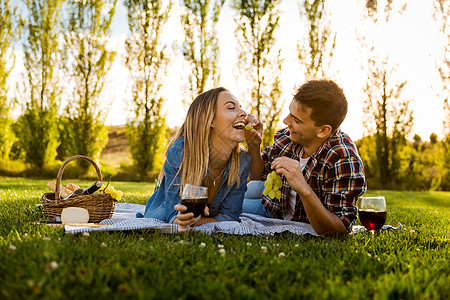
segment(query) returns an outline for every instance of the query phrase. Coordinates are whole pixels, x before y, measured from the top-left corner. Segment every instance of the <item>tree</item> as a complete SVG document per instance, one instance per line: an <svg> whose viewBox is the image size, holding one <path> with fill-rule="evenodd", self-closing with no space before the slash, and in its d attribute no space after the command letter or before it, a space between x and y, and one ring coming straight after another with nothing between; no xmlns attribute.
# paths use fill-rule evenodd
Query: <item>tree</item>
<svg viewBox="0 0 450 300"><path fill-rule="evenodd" d="M369 56L365 68L368 76L364 90L363 111L363 123L366 129L366 132L375 137L375 142L374 146L376 163L372 164L375 168L372 168L372 175L376 177L382 188L391 188L400 182L401 176L401 171L402 167L405 163L405 157L402 157L402 151L407 143L406 137L411 131L413 123L413 119L412 112L409 107L410 100L401 98L401 93L407 82L397 80L394 64L389 59L388 54L379 54L374 46L368 47L367 44L377 44L375 43L366 43L365 47ZM377 17L382 14L377 12L378 5L371 5L365 19L376 27L379 22L383 22L383 19L378 20ZM392 1L388 1L384 9L384 17L385 23L389 21Z"/></svg>
<svg viewBox="0 0 450 300"><path fill-rule="evenodd" d="M450 87L450 25L448 21L450 13L450 0L434 0L434 17L437 22L439 22L440 28L440 32L444 41L443 46L443 50L442 61L437 61L438 69L439 73L442 80L442 92L441 94L443 99L444 119L443 123L444 131L444 135L449 141L450 144L450 105L449 101Z"/></svg>
<svg viewBox="0 0 450 300"><path fill-rule="evenodd" d="M273 136L276 131L283 103L280 103L281 91L282 90L280 78L283 59L281 57L281 50L277 51L273 48L276 41L275 36L275 32L279 25L279 0L234 0L233 7L237 13L236 20L237 25L236 34L238 41L238 64L240 73L245 75L250 82L251 106L251 112L261 119L266 127L264 131L263 142L263 147L273 143Z"/></svg>
<svg viewBox="0 0 450 300"><path fill-rule="evenodd" d="M411 131L413 123L413 119L412 112L409 108L410 101L401 99L401 93L407 81L397 82L393 79L394 69L387 60L370 59L368 67L369 70L368 77L364 91L365 97L363 102L364 124L367 132L375 133L376 139L376 147L378 171L377 175L383 187L388 187L388 184L394 182L397 168L400 163L399 150L401 146L406 144L406 137Z"/></svg>
<svg viewBox="0 0 450 300"><path fill-rule="evenodd" d="M66 118L65 127L61 132L63 144L66 148L66 155L82 154L97 159L108 141L107 128L103 123L106 116L105 111L99 101L104 89L108 74L113 64L116 52L107 49L108 36L117 0L91 0L77 1L73 0L67 2L68 14L68 21L65 25L66 30L65 43L67 51L64 56L66 69L73 87L72 94L69 98L69 103L66 108ZM89 165L85 163L80 163L86 169Z"/></svg>
<svg viewBox="0 0 450 300"><path fill-rule="evenodd" d="M433 145L437 143L438 140L437 135L438 134L432 133L429 138L430 139L430 143Z"/></svg>
<svg viewBox="0 0 450 300"><path fill-rule="evenodd" d="M9 0L5 0L0 3L0 142L0 161L4 161L8 159L11 148L15 138L14 134L11 128L12 120L10 116L10 112L12 105L7 96L7 80L12 69L13 69L15 62L15 55L12 47L19 32L19 27L17 23L17 8L11 7Z"/></svg>
<svg viewBox="0 0 450 300"><path fill-rule="evenodd" d="M27 93L29 98L25 100L25 112L18 118L17 134L20 144L26 154L25 160L39 171L54 160L58 146L57 111L59 98L62 89L60 82L61 58L59 41L58 37L61 31L60 22L60 16L62 1L56 0L28 0L24 2L28 11L27 19L21 21L24 27L24 37L23 46L25 57L25 67L28 80Z"/></svg>
<svg viewBox="0 0 450 300"><path fill-rule="evenodd" d="M440 32L444 41L443 46L443 50L442 61L437 62L439 74L442 80L442 89L440 94L443 99L444 118L443 123L443 130L444 138L441 144L442 152L447 154L443 156L442 178L441 187L446 190L450 190L450 158L448 154L450 152L450 105L449 101L450 91L450 27L448 22L450 13L450 0L434 0L434 16L440 25Z"/></svg>
<svg viewBox="0 0 450 300"><path fill-rule="evenodd" d="M333 36L330 29L330 24L326 20L325 12L326 14L325 6L326 0L303 0L303 9L300 8L300 14L301 18L305 18L308 25L308 41L307 46L301 46L306 44L304 43L299 43L297 47L298 51L298 57L301 64L306 67L306 79L319 78L326 76L327 70L332 59L336 43L336 32Z"/></svg>
<svg viewBox="0 0 450 300"><path fill-rule="evenodd" d="M204 91L208 83L211 86L217 86L220 78L218 67L218 61L219 51L216 27L220 14L221 8L223 7L225 0L205 0L201 1L195 0L183 0L182 3L184 10L181 17L185 39L182 46L182 53L189 66L188 85L187 89L190 96L188 99L191 100Z"/></svg>
<svg viewBox="0 0 450 300"><path fill-rule="evenodd" d="M161 46L161 32L168 19L169 13L173 2L164 5L162 0L126 0L125 5L128 10L128 24L132 36L125 41L127 55L126 60L133 81L132 94L133 117L128 121L127 131L133 162L139 171L141 178L145 178L149 172L159 169L162 165L162 153L165 147L165 117L162 113L162 109L165 99L161 96L162 80L166 75L169 60L165 53L165 47Z"/></svg>
<svg viewBox="0 0 450 300"><path fill-rule="evenodd" d="M421 145L422 145L422 141L421 137L417 134L415 134L413 138L413 146L416 151L418 151Z"/></svg>

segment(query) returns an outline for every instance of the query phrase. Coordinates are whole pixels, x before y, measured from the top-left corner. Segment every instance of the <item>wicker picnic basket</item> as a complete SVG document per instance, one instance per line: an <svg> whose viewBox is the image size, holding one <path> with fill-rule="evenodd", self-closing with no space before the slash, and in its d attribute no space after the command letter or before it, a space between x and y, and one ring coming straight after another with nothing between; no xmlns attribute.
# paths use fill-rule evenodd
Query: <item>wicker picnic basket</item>
<svg viewBox="0 0 450 300"><path fill-rule="evenodd" d="M105 219L111 218L114 212L116 206L117 200L113 199L110 195L104 193L100 193L78 196L64 200L60 198L60 185L63 172L67 164L72 161L78 159L86 160L94 166L96 171L98 180L102 182L102 176L99 168L95 161L88 157L81 155L76 155L67 159L61 166L57 175L55 193L46 193L42 195L41 199L44 215L48 218L60 217L63 209L69 207L81 207L87 209L89 213L89 222L93 223L97 223Z"/></svg>

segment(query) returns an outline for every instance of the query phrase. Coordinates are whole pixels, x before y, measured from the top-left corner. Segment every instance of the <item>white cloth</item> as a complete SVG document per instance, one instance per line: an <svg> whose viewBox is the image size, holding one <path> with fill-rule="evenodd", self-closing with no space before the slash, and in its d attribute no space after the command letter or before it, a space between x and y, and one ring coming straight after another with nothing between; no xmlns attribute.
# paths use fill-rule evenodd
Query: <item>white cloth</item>
<svg viewBox="0 0 450 300"><path fill-rule="evenodd" d="M288 212L286 215L283 215L283 219L286 220L291 220L295 212L296 201L297 193L291 188L289 193ZM303 147L299 155L300 159L299 162L301 170L303 171L310 157L304 158L302 158L303 152Z"/></svg>

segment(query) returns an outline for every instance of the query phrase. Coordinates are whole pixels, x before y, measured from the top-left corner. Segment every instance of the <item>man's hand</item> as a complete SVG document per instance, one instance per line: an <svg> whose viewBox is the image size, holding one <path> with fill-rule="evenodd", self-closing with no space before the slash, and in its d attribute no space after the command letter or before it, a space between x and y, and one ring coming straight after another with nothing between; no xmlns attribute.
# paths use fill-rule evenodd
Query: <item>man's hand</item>
<svg viewBox="0 0 450 300"><path fill-rule="evenodd" d="M254 115L250 114L245 118L245 123L252 126L251 130L244 129L244 133L245 139L248 146L249 153L253 155L256 154L260 155L260 146L262 141L263 131L263 124L260 119L257 119Z"/></svg>
<svg viewBox="0 0 450 300"><path fill-rule="evenodd" d="M286 157L277 157L272 163L272 168L279 174L284 175L289 184L295 191L301 195L310 192L310 188L306 181L305 181L299 161Z"/></svg>
<svg viewBox="0 0 450 300"><path fill-rule="evenodd" d="M244 129L244 133L245 139L248 146L248 152L252 157L250 165L250 172L249 176L250 180L261 180L261 175L264 170L264 162L261 156L261 147L263 132L263 125L261 120L257 119L250 113L245 119L246 124L252 126L251 130Z"/></svg>
<svg viewBox="0 0 450 300"><path fill-rule="evenodd" d="M326 234L334 235L348 232L347 230L342 222L337 215L327 210L315 193L313 191L304 178L299 161L285 157L277 157L272 164L272 169L275 169L277 173L283 174L293 190L299 194L309 221L313 228L319 235Z"/></svg>

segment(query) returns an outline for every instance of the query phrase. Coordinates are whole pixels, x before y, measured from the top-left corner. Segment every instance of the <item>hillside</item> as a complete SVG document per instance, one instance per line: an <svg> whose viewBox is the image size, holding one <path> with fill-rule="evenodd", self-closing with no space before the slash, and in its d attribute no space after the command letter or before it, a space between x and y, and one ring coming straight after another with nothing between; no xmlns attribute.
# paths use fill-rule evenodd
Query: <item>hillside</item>
<svg viewBox="0 0 450 300"><path fill-rule="evenodd" d="M100 158L101 160L118 168L121 165L130 165L132 162L131 158L131 154L129 150L128 140L125 133L125 126L108 126L108 136L109 140L106 146L101 153Z"/></svg>

